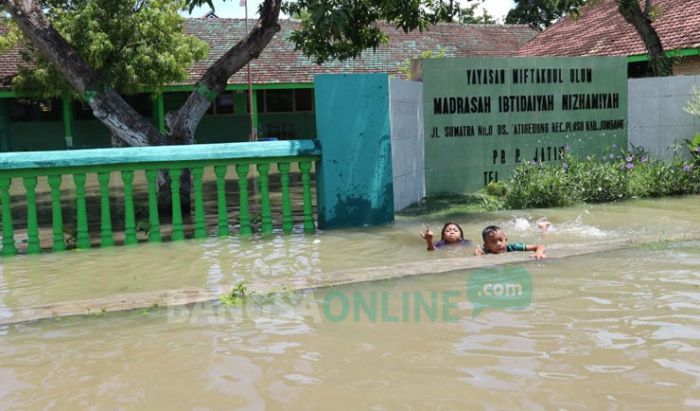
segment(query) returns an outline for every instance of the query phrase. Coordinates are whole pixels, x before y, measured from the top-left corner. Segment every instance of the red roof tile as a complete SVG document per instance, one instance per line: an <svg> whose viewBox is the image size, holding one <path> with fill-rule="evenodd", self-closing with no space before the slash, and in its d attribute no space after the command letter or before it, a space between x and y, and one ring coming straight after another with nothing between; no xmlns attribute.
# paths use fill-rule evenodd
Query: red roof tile
<svg viewBox="0 0 700 411"><path fill-rule="evenodd" d="M483 56L512 56L520 46L534 37L538 33L524 25L479 25L439 24L422 33L417 31L406 33L386 24L380 26L389 36L389 43L378 47L376 51L367 50L356 60L334 61L318 65L294 50L293 44L286 40L290 34L298 25L296 21L280 20L281 29L257 59L251 63L252 79L255 84L286 83L311 83L315 74L331 73L387 72L398 77L403 77L398 70L401 63L408 59L418 57L422 51L443 49L447 57ZM209 56L191 67L189 84L195 83L212 63L245 35L245 21L241 19L185 19L184 30L206 41L210 47ZM0 79L7 78L17 72L18 56L16 50L0 54ZM247 82L246 70L241 70L228 80L230 84L242 84ZM250 28L255 23L249 20Z"/></svg>
<svg viewBox="0 0 700 411"><path fill-rule="evenodd" d="M398 70L400 64L408 59L418 57L422 51L443 49L447 57L482 56L500 56L513 55L518 48L538 33L525 26L439 24L422 33L417 31L406 33L386 24L380 26L389 36L389 43L378 47L376 51L365 50L360 57L354 60L326 62L322 65L317 65L299 52L295 52L293 44L286 40L292 31L299 25L296 21L282 20L281 30L256 60L251 63L252 78L254 83L312 83L314 75L324 73L336 73L387 72L398 77L402 77ZM222 55L233 44L245 34L244 19L187 19L184 29L208 42L211 48L208 58L192 66L190 79L193 83L215 59ZM241 70L230 79L228 83L247 83L246 70Z"/></svg>
<svg viewBox="0 0 700 411"><path fill-rule="evenodd" d="M619 13L614 0L605 0L584 8L579 19L567 17L541 33L519 49L518 55L527 56L545 56L630 55L647 54L644 44L632 25L626 22ZM660 10L660 15L653 24L665 50L692 48L700 47L700 0L653 0L653 5Z"/></svg>

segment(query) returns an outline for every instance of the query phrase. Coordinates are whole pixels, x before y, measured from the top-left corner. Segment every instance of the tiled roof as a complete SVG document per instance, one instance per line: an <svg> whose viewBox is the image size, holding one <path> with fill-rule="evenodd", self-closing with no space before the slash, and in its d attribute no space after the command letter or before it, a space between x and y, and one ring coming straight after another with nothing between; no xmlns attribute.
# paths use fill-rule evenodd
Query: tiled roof
<svg viewBox="0 0 700 411"><path fill-rule="evenodd" d="M376 51L366 50L358 59L341 62L333 61L318 65L294 50L293 44L286 40L292 31L299 25L296 21L280 21L281 29L257 59L251 63L253 83L288 83L313 82L314 75L324 73L338 73L386 72L401 77L398 68L401 63L411 58L418 57L422 51L443 49L447 57L483 56L502 56L513 55L518 48L538 33L525 26L439 24L422 33L417 31L406 33L385 24L380 27L389 35L389 43L378 47ZM191 81L196 81L211 63L229 49L235 41L243 36L245 32L243 19L215 19L211 20L187 19L184 29L210 43L210 53L208 58L194 65L191 70ZM241 70L230 79L229 83L247 83L245 70Z"/></svg>
<svg viewBox="0 0 700 411"><path fill-rule="evenodd" d="M385 72L401 77L398 68L402 62L420 55L422 51L443 49L447 57L482 56L512 56L520 46L535 36L536 32L524 25L482 25L438 24L421 33L417 31L406 33L389 25L381 25L382 30L389 34L389 43L380 47L374 52L370 50L364 51L358 59L341 62L335 61L318 65L294 50L293 44L286 40L290 34L298 25L296 21L280 20L281 29L257 59L251 63L252 79L255 84L284 83L312 83L314 75L324 73L340 73ZM209 56L191 67L189 84L195 83L212 63L245 35L245 19L185 19L184 30L206 41L210 47ZM14 74L17 70L18 56L16 50L0 54L0 81ZM241 70L230 79L229 83L247 83L246 70ZM251 19L248 24L251 28L255 22Z"/></svg>
<svg viewBox="0 0 700 411"><path fill-rule="evenodd" d="M16 74L20 60L19 51L15 49L3 51L0 55L0 89L9 87L11 78ZM4 35L7 31L7 26L0 26L0 35Z"/></svg>
<svg viewBox="0 0 700 411"><path fill-rule="evenodd" d="M637 55L647 53L643 42L632 25L626 22L619 13L614 0L604 0L598 3L584 8L579 19L567 17L543 32L520 48L517 55L530 56L575 56L598 55ZM700 0L655 0L651 3L661 12L653 24L665 50L696 48L700 47Z"/></svg>

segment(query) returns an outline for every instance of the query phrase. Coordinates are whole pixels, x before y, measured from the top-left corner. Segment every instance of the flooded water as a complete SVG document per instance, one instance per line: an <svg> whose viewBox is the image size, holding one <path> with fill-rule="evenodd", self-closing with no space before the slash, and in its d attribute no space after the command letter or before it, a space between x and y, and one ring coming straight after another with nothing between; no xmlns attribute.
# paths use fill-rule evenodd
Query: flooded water
<svg viewBox="0 0 700 411"><path fill-rule="evenodd" d="M525 253L472 257L472 248L456 248L428 253L417 233L428 223L437 231L444 222L405 216L388 227L240 239L215 239L5 258L0 266L0 317L9 322L22 308L141 292L193 288L223 293L241 279L250 284L304 284L304 290L249 297L243 305L226 306L218 302L22 322L0 326L0 409L362 409L383 410L406 409L674 409L700 407L700 196L634 201L620 204L548 210L511 211L449 218L462 224L466 237L476 241L484 225L501 224L511 241L546 244L549 260L525 261ZM475 277L507 261L506 269L528 275L528 298L508 307L494 304L476 309L467 292ZM360 281L394 270L399 278L318 288L312 287L349 271ZM534 223L545 216L554 225L548 233L540 233ZM454 270L432 275L431 267L444 267L447 261ZM426 274L406 277L406 265Z"/></svg>

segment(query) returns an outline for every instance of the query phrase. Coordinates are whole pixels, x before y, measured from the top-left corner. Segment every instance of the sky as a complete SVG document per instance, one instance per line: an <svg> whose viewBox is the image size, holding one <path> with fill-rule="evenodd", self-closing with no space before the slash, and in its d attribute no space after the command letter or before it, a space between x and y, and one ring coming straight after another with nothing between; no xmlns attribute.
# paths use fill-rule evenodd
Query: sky
<svg viewBox="0 0 700 411"><path fill-rule="evenodd" d="M213 0L216 15L223 18L242 18L246 15L244 7L240 5L240 0L228 0L224 2L223 0ZM486 0L479 6L484 8L501 24L507 13L514 5L513 0ZM255 17L256 11L263 0L249 0L248 7L249 18ZM205 6L194 10L191 17L201 17L209 11L209 7Z"/></svg>

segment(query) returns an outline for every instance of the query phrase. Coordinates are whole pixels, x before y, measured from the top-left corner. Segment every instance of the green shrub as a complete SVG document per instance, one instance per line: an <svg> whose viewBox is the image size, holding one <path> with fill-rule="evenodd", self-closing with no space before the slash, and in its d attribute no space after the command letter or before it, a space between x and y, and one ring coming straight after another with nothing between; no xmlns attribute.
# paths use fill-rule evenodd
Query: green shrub
<svg viewBox="0 0 700 411"><path fill-rule="evenodd" d="M590 157L580 160L566 152L562 154L562 161L554 163L532 163L523 164L516 168L513 178L508 184L506 206L513 208L537 208L565 206L580 202L594 203L615 201L634 198L700 193L700 148L689 141L688 146L694 157L692 161L684 161L677 159L672 163L660 160L652 160L643 149L637 148L628 151L618 150L614 146L600 157Z"/></svg>

